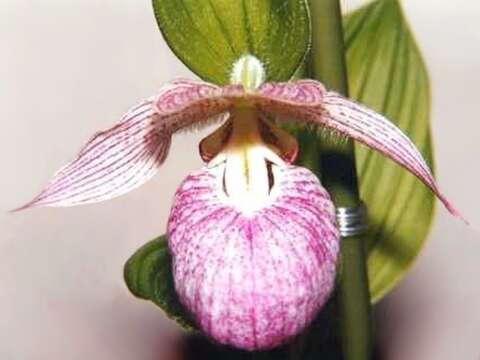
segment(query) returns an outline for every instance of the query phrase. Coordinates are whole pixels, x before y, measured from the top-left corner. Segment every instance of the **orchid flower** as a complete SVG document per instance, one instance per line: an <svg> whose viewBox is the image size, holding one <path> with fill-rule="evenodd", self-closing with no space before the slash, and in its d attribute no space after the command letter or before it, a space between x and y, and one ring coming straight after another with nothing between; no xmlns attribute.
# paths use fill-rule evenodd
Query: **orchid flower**
<svg viewBox="0 0 480 360"><path fill-rule="evenodd" d="M141 185L151 178L166 159L173 134L184 129L195 128L215 122L222 125L199 144L200 154L206 165L187 176L176 192L167 228L168 244L172 256L174 282L179 298L200 329L218 342L249 350L268 349L283 343L303 330L312 320L328 299L334 285L340 238L335 215L335 208L327 192L312 171L294 165L298 149L296 139L276 126L274 121L294 121L332 130L380 152L412 173L434 192L452 214L459 215L438 189L430 170L414 144L395 126L380 114L328 90L319 81L303 80L279 83L264 83L265 75L264 65L253 55L245 55L235 63L231 72L231 84L223 87L200 81L175 80L162 87L158 94L143 101L129 110L116 125L93 136L81 150L77 157L56 173L41 193L21 209L43 206L69 206L99 202L124 194Z"/></svg>

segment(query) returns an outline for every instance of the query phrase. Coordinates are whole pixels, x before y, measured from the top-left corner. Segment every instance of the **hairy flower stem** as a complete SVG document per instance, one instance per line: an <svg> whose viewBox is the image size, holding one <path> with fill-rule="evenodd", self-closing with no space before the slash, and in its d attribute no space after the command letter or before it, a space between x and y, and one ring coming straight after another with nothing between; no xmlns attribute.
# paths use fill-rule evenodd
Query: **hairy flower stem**
<svg viewBox="0 0 480 360"><path fill-rule="evenodd" d="M338 304L341 320L341 339L344 360L366 360L371 358L372 350L372 334L370 314L371 310L366 263L366 255L365 246L362 236L342 238L342 260L338 298ZM313 78L320 80L329 88L347 96L348 90L342 23L339 0L310 0L310 6L312 21L312 39L311 74ZM321 157L321 163L322 181L329 191L337 207L354 207L360 204L355 164L354 148L352 140L335 142L322 146Z"/></svg>

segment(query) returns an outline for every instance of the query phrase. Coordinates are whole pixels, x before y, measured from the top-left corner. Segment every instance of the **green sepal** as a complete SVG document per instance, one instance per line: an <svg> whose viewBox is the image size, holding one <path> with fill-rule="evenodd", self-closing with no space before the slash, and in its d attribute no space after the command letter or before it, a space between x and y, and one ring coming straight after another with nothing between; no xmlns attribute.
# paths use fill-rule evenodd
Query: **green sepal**
<svg viewBox="0 0 480 360"><path fill-rule="evenodd" d="M281 81L289 79L302 62L308 49L310 41L310 21L306 0L153 0L154 13L160 29L167 43L179 59L196 74L205 80L219 84L228 84L233 63L243 55L250 54L260 59L266 68L266 81Z"/></svg>

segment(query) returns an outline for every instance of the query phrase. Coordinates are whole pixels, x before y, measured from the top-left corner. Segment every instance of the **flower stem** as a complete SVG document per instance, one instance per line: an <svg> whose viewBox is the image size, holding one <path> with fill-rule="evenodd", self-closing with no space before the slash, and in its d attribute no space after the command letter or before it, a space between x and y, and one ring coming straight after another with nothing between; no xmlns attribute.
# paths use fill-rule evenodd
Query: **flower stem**
<svg viewBox="0 0 480 360"><path fill-rule="evenodd" d="M367 360L371 358L372 352L372 336L370 312L371 312L366 261L365 245L362 236L355 236L342 238L342 260L338 297L338 304L341 320L341 341L344 360ZM328 89L334 90L348 97L348 89L342 21L339 0L309 0L312 20L312 49L310 69L312 77L322 81ZM354 148L352 140L345 141L328 141L321 147L321 165L322 181L329 191L337 207L354 207L359 205L360 201L356 173Z"/></svg>

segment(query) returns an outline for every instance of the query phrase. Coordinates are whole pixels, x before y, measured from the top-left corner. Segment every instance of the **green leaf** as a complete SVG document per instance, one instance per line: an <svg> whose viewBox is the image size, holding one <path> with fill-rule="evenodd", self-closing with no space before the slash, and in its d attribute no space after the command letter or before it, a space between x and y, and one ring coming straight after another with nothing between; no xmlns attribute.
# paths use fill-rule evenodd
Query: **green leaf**
<svg viewBox="0 0 480 360"><path fill-rule="evenodd" d="M143 299L152 301L157 305L164 310L168 317L174 320L185 329L189 330L193 328L193 323L190 319L186 311L181 304L175 291L171 269L171 259L168 250L166 236L160 236L146 244L136 251L134 255L126 262L124 269L124 279L130 291L136 296Z"/></svg>
<svg viewBox="0 0 480 360"><path fill-rule="evenodd" d="M431 167L433 164L431 137L429 128L430 106L430 96L428 75L420 53L408 26L399 3L395 0L378 0L346 17L344 22L349 83L351 97L386 115L409 136L422 152ZM361 195L368 207L371 223L371 231L368 236L368 268L371 294L373 301L377 301L395 286L405 273L424 245L433 217L434 197L423 184L407 172L381 155L357 145L356 152Z"/></svg>
<svg viewBox="0 0 480 360"><path fill-rule="evenodd" d="M260 59L266 67L267 80L288 80L303 60L308 48L310 39L310 23L306 0L152 0L156 19L162 34L170 47L180 60L201 78L219 84L228 84L233 63L244 54L251 54Z"/></svg>

